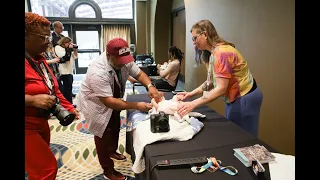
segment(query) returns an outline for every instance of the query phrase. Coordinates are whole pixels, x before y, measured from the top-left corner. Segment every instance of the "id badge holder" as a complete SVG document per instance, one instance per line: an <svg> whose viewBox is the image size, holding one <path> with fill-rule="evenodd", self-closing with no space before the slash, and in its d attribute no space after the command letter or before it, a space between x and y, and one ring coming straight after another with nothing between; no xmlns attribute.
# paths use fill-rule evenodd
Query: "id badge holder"
<svg viewBox="0 0 320 180"><path fill-rule="evenodd" d="M256 176L257 176L259 180L264 180L265 169L262 165L258 160L254 160L253 162L252 160L252 170Z"/></svg>
<svg viewBox="0 0 320 180"><path fill-rule="evenodd" d="M203 91L203 95L204 97L208 97L209 91Z"/></svg>

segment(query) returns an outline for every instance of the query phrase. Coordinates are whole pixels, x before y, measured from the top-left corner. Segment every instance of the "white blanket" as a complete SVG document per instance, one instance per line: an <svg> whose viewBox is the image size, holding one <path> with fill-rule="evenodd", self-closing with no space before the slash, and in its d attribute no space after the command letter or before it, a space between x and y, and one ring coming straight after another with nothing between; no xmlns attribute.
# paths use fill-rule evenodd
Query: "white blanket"
<svg viewBox="0 0 320 180"><path fill-rule="evenodd" d="M204 127L203 123L197 119L193 117L191 117L189 122L186 121L180 122L174 119L175 118L170 114L169 119L170 131L165 133L152 133L150 129L150 119L140 121L137 124L133 123L135 127L130 130L133 130L133 147L136 157L132 169L136 174L142 173L145 169L145 160L143 156L144 147L147 145L157 141L171 140L184 141L190 140L195 135ZM132 119L128 118L128 122L132 122L136 118ZM141 119L142 113L138 115ZM129 117L134 117L133 115Z"/></svg>

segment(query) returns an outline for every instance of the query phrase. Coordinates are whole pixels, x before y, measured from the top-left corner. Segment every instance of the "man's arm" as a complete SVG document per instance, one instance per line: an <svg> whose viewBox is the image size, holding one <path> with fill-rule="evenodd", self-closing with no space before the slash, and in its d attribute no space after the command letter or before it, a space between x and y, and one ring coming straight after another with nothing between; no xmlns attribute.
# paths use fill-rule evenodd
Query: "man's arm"
<svg viewBox="0 0 320 180"><path fill-rule="evenodd" d="M136 77L137 80L146 87L151 83L151 82L150 78L145 74L147 73L145 73L141 70Z"/></svg>
<svg viewBox="0 0 320 180"><path fill-rule="evenodd" d="M117 98L111 97L99 97L99 99L106 107L119 111L127 109L138 109L139 103L140 102L128 102Z"/></svg>

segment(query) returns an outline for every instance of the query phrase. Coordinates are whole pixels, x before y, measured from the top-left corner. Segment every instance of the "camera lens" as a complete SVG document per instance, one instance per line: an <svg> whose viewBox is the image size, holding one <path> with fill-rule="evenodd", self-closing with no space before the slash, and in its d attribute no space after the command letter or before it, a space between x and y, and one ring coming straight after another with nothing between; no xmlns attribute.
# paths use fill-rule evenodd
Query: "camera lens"
<svg viewBox="0 0 320 180"><path fill-rule="evenodd" d="M168 123L166 119L160 119L158 122L159 126L163 129L167 128L169 124Z"/></svg>
<svg viewBox="0 0 320 180"><path fill-rule="evenodd" d="M68 111L62 106L58 104L57 104L54 109L53 111L53 115L59 120L61 125L66 126L72 123L75 118L75 115L72 113L71 113Z"/></svg>
<svg viewBox="0 0 320 180"><path fill-rule="evenodd" d="M64 126L67 126L73 122L75 118L75 115L74 114L70 114L68 115L65 117L63 117L65 118L60 120L60 124Z"/></svg>

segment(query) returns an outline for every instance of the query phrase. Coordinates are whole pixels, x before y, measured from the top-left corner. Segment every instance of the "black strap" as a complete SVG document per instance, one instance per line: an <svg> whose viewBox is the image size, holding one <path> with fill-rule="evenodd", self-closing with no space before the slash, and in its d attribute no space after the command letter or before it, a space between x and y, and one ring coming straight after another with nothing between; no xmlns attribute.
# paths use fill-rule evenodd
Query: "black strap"
<svg viewBox="0 0 320 180"><path fill-rule="evenodd" d="M25 51L25 57L28 61L29 63L32 67L38 74L42 79L44 83L48 88L51 94L55 95L54 86L54 82L52 77L49 71L46 66L46 65L43 64L47 72L49 79L52 84L52 90L49 86L44 78L44 74L43 73L39 68L34 62L31 58L31 57L28 52Z"/></svg>

